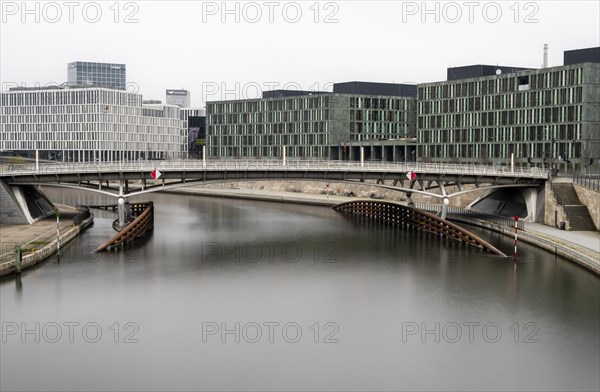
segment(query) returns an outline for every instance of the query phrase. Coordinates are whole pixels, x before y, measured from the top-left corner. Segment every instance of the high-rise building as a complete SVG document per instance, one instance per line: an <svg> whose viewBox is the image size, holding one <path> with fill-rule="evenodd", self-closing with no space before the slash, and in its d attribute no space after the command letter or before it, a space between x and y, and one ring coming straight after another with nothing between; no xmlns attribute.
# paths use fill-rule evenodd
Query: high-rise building
<svg viewBox="0 0 600 392"><path fill-rule="evenodd" d="M170 89L166 91L166 104L171 105L176 105L180 107L186 108L191 106L191 95L189 91L181 89L181 90Z"/></svg>
<svg viewBox="0 0 600 392"><path fill-rule="evenodd" d="M126 64L87 62L76 61L68 64L67 75L67 84L70 86L101 87L114 88L124 90L126 89Z"/></svg>

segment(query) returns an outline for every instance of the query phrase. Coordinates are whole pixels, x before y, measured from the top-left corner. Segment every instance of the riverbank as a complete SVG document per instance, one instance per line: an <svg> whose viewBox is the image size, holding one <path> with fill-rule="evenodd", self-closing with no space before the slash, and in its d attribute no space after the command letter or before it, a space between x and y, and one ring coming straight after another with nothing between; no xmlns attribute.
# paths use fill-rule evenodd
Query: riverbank
<svg viewBox="0 0 600 392"><path fill-rule="evenodd" d="M579 265L600 276L600 232L569 232L568 238L564 238L567 232L551 227L535 223L527 223L525 229L519 233L519 240L534 245L563 257ZM229 189L221 189L201 187L188 187L164 192L169 193L209 197L266 201L275 202L287 202L312 205L333 206L343 202L356 200L359 198L334 195L302 193L233 188ZM514 237L514 229L481 220L459 216L451 216L450 220L467 223L501 233L507 236Z"/></svg>
<svg viewBox="0 0 600 392"><path fill-rule="evenodd" d="M22 248L21 271L46 260L55 254L57 250L57 226L55 217L49 217L30 225L0 225L0 241L2 245L0 257L0 276L16 272L16 246L18 245ZM93 214L78 225L73 224L73 218L81 212L76 209L65 205L54 204L61 212L60 223L60 243L61 247L67 244L76 237L84 230L93 224Z"/></svg>

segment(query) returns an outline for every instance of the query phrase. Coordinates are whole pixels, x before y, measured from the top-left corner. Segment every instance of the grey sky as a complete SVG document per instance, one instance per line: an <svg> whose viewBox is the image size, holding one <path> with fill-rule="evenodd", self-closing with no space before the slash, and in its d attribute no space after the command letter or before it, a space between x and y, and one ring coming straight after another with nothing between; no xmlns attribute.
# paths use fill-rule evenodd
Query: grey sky
<svg viewBox="0 0 600 392"><path fill-rule="evenodd" d="M27 2L30 13L25 13L20 1L2 1L2 23L0 29L0 78L4 87L15 84L32 85L66 81L66 63L75 60L125 63L131 91L139 88L145 99L164 99L165 88L186 88L192 92L192 105L203 106L206 100L253 98L259 90L278 82L280 88L298 86L306 90L328 88L328 83L356 80L391 82L423 82L445 80L446 67L480 63L530 67L538 67L542 64L543 43L550 45L549 66L562 65L563 50L600 46L600 1L589 1L458 1L454 2L366 1L284 1L226 2L232 13L224 15L223 1L152 1L118 2L115 8L115 1ZM430 13L424 14L424 3Z"/></svg>

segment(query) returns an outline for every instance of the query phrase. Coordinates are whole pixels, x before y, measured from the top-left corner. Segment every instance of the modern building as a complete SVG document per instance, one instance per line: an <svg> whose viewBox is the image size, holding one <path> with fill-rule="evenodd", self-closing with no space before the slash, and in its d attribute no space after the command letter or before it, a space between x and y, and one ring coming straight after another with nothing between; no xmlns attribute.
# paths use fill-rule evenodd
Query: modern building
<svg viewBox="0 0 600 392"><path fill-rule="evenodd" d="M189 91L185 90L178 90L170 89L166 91L166 104L171 105L176 105L180 107L187 108L191 106L191 95Z"/></svg>
<svg viewBox="0 0 600 392"><path fill-rule="evenodd" d="M513 155L517 165L547 167L553 166L563 171L584 172L597 169L600 156L600 63L580 63L557 67L498 74L494 75L418 85L417 117L418 161L509 164Z"/></svg>
<svg viewBox="0 0 600 392"><path fill-rule="evenodd" d="M117 88L115 89L126 90L126 64L88 62L76 61L68 64L67 73L67 83L69 86L98 87Z"/></svg>
<svg viewBox="0 0 600 392"><path fill-rule="evenodd" d="M370 95L361 94L314 92L298 95L288 89L283 93L268 92L266 98L256 99L208 102L206 112L208 157L213 158L272 158L281 157L285 148L287 157L313 159L345 159L358 160L360 146L367 147L367 159L382 159L390 161L401 161L412 155L405 140L415 138L415 98L410 95L402 95L406 90L401 87L396 88L393 95L375 94L379 91L371 85ZM388 86L382 86L388 94ZM385 148L383 141L389 141Z"/></svg>
<svg viewBox="0 0 600 392"><path fill-rule="evenodd" d="M204 109L196 108L180 108L180 118L183 123L183 128L187 130L188 139L188 151L190 158L199 159L203 158L203 148L206 144L206 115Z"/></svg>
<svg viewBox="0 0 600 392"><path fill-rule="evenodd" d="M141 95L120 90L100 87L65 87L44 88L15 88L0 94L0 153L33 157L38 150L40 158L71 162L83 162L152 159L170 159L187 157L187 130L183 128L178 107L166 105L143 105Z"/></svg>

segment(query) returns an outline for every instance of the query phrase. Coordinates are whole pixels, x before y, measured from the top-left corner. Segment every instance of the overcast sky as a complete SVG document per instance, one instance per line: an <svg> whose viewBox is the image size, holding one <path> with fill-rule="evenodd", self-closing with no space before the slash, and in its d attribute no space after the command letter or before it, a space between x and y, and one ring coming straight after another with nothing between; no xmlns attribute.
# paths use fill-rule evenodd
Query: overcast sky
<svg viewBox="0 0 600 392"><path fill-rule="evenodd" d="M256 97L260 88L300 86L304 90L331 89L330 83L357 80L367 81L416 83L445 80L447 67L474 64L494 64L538 68L542 63L544 42L549 44L549 66L563 65L563 50L600 46L600 1L517 1L499 1L414 2L406 1L258 1L254 2L190 1L87 1L27 2L27 11L20 1L2 1L2 21L0 29L0 78L4 89L15 84L29 86L66 82L67 64L73 60L126 63L130 91L139 90L145 98L165 100L165 89L184 88L191 91L193 106L203 106L205 101Z"/></svg>

